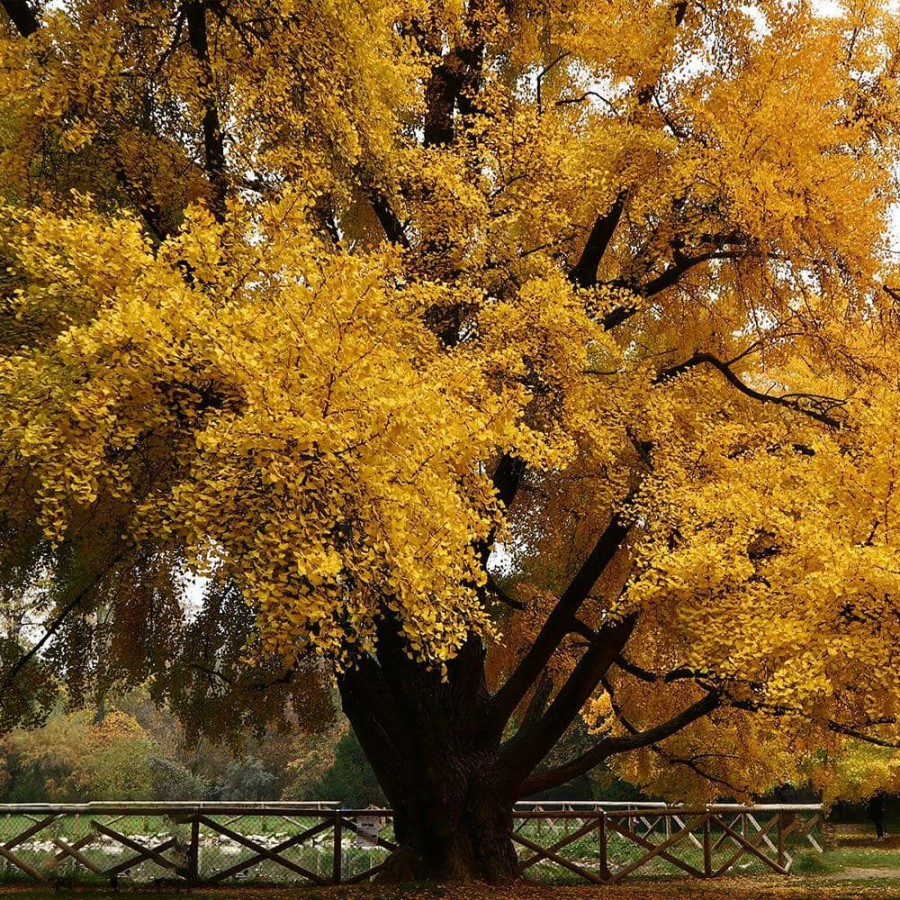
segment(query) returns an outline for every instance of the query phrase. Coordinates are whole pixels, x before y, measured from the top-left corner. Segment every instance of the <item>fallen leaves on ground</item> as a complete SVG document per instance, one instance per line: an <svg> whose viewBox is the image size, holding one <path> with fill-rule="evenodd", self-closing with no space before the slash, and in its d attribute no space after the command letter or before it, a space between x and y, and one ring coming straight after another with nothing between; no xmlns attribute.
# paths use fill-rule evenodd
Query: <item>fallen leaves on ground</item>
<svg viewBox="0 0 900 900"><path fill-rule="evenodd" d="M410 884L398 886L376 885L343 886L326 888L303 887L198 889L173 892L142 891L114 893L95 889L69 890L65 894L71 898L82 894L92 900L112 900L117 897L135 900L157 900L189 894L193 900L333 900L595 900L740 900L882 900L900 900L900 878L888 877L864 884L841 882L831 877L806 878L748 877L732 879L636 882L620 885L549 886L520 882L511 886L497 888L481 884L433 885ZM53 900L61 896L44 888L7 887L0 889L0 895L7 900Z"/></svg>

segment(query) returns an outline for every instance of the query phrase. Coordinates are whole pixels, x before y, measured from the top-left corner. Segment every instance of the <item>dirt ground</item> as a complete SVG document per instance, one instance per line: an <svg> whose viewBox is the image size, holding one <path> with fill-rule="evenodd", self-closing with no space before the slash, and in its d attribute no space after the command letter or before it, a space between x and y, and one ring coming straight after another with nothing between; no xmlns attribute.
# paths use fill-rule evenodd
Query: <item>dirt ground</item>
<svg viewBox="0 0 900 900"><path fill-rule="evenodd" d="M4 900L57 900L61 897L81 898L93 900L168 900L177 896L199 900L327 900L595 900L743 900L895 900L900 900L900 868L854 871L803 877L746 877L708 881L690 880L666 880L607 886L547 886L522 882L502 889L476 885L382 887L375 885L327 888L232 888L171 891L167 889L117 892L69 889L53 891L36 888L1 888L0 895Z"/></svg>

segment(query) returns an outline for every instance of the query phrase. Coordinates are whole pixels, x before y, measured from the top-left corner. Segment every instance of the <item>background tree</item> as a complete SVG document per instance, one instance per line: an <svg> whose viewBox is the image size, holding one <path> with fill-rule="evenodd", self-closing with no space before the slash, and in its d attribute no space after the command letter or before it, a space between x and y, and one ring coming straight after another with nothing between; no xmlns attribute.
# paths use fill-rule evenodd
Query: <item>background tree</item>
<svg viewBox="0 0 900 900"><path fill-rule="evenodd" d="M222 800L306 799L313 796L310 785L321 778L322 772L302 772L295 763L314 740L327 758L322 770L330 767L338 740L337 722L328 732L311 734L298 723L285 732L273 728L260 736L245 733L227 741L198 737L195 726L186 729L167 707L155 705L145 687L123 694L113 691L106 697L102 719L93 708L68 709L63 691L42 727L13 729L0 739L0 798L5 802L83 802L91 799L114 800Z"/></svg>
<svg viewBox="0 0 900 900"><path fill-rule="evenodd" d="M509 879L515 871L510 806L515 798L560 785L612 757L674 793L745 792L781 774L824 736L893 745L900 697L896 464L898 401L897 295L886 225L895 195L898 24L877 1L855 0L820 14L809 3L746 2L392 2L251 4L240 0L77 0L60 8L2 0L9 19L0 45L3 301L0 317L0 471L13 648L1 691L6 718L28 713L20 681L57 653L74 685L154 673L191 714L225 710L219 727L244 728L248 696L322 697L316 657L336 671L343 707L396 815L395 874ZM551 763L550 752L583 710L596 740L576 757ZM180 609L177 573L190 569L213 579L200 614ZM27 607L39 609L41 627L16 625ZM499 578L501 561L520 577L514 591Z"/></svg>
<svg viewBox="0 0 900 900"><path fill-rule="evenodd" d="M336 745L334 762L322 776L309 787L309 796L329 800L339 801L345 807L361 809L371 806L383 807L387 800L369 764L362 747L353 731L346 731Z"/></svg>
<svg viewBox="0 0 900 900"><path fill-rule="evenodd" d="M46 725L38 730L13 732L6 740L4 750L13 761L18 776L10 786L14 800L74 802L85 796L100 800L145 800L153 798L154 774L152 767L153 745L146 732L133 717L119 711L113 711L100 722L93 721L89 711L84 710L70 715L58 714L52 716ZM32 796L21 796L30 791Z"/></svg>

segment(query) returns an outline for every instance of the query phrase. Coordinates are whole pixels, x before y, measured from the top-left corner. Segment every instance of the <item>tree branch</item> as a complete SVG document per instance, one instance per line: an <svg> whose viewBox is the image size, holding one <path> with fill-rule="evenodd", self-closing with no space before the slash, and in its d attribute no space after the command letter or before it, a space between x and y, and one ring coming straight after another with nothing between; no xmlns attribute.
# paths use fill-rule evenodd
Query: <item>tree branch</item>
<svg viewBox="0 0 900 900"><path fill-rule="evenodd" d="M545 671L532 692L532 696L522 719L522 728L527 728L537 722L544 713L551 698L554 685L553 679Z"/></svg>
<svg viewBox="0 0 900 900"><path fill-rule="evenodd" d="M773 706L760 702L727 698L728 705L734 708L756 713L762 713L778 717L790 715L803 718L816 723L814 718L800 710L784 706ZM840 723L833 720L827 720L823 725L831 731L878 746L894 749L900 749L900 743L887 740L869 735L851 726ZM864 724L863 728L877 725L896 725L896 718L889 717L884 719Z"/></svg>
<svg viewBox="0 0 900 900"><path fill-rule="evenodd" d="M153 240L158 243L164 241L169 234L169 230L164 223L162 212L152 200L145 201L140 198L118 157L118 150L114 147L112 151L114 155L113 164L116 180L121 187L128 201L132 204L144 221Z"/></svg>
<svg viewBox="0 0 900 900"><path fill-rule="evenodd" d="M597 639L598 634L585 623L577 617L574 617L571 627L571 633L577 634L585 638L590 644Z"/></svg>
<svg viewBox="0 0 900 900"><path fill-rule="evenodd" d="M550 63L541 70L536 79L536 101L539 113L543 113L542 85L543 79L560 63L570 56L571 52L562 52Z"/></svg>
<svg viewBox="0 0 900 900"><path fill-rule="evenodd" d="M610 282L611 286L627 288L642 299L650 299L664 290L677 284L686 273L696 266L715 259L733 259L740 255L733 251L715 250L692 256L679 255L675 262L656 277L641 285L636 285L623 281ZM605 330L610 330L625 322L639 311L639 305L630 305L613 308L603 317L602 322Z"/></svg>
<svg viewBox="0 0 900 900"><path fill-rule="evenodd" d="M188 668L201 672L213 678L217 679L228 685L233 687L235 683L234 679L215 669L202 663L190 662Z"/></svg>
<svg viewBox="0 0 900 900"><path fill-rule="evenodd" d="M827 726L831 731L848 736L854 739L882 747L894 749L900 749L900 742L892 742L866 734L853 728L834 721L829 721Z"/></svg>
<svg viewBox="0 0 900 900"><path fill-rule="evenodd" d="M501 758L504 771L509 773L513 782L523 780L551 751L595 689L629 639L636 624L636 615L631 615L613 625L602 627L540 719L522 728L501 747Z"/></svg>
<svg viewBox="0 0 900 900"><path fill-rule="evenodd" d="M624 671L636 678L647 683L656 683L661 681L665 683L671 683L678 680L689 680L697 677L699 673L686 667L680 667L664 674L660 674L648 671L627 659L621 652L615 660L615 664Z"/></svg>
<svg viewBox="0 0 900 900"><path fill-rule="evenodd" d="M509 454L504 454L497 466L492 477L492 481L501 503L507 509L511 506L525 474L525 463L520 459Z"/></svg>
<svg viewBox="0 0 900 900"><path fill-rule="evenodd" d="M504 454L495 469L492 478L492 484L502 505L506 510L510 507L521 484L525 471L525 465L523 461L509 454ZM488 560L492 551L496 529L492 529L491 533L483 540L476 543L475 549L482 566L486 570ZM512 605L516 605L518 601L513 601L494 584L494 589L500 598L508 602ZM519 603L519 608L523 608Z"/></svg>
<svg viewBox="0 0 900 900"><path fill-rule="evenodd" d="M480 19L484 11L484 3L479 0L475 0L468 5L465 43L450 48L449 52L442 56L432 70L425 87L425 116L423 136L425 146L438 146L450 144L455 138L454 113L458 106L461 112L472 111L471 95L477 91L481 78L481 71L485 46ZM426 41L427 49L434 53L440 53L439 45Z"/></svg>
<svg viewBox="0 0 900 900"><path fill-rule="evenodd" d="M216 221L221 223L225 218L228 184L224 146L224 134L214 93L214 80L209 51L206 12L206 3L202 0L190 0L185 8L188 31L188 39L192 52L200 66L202 78L201 88L204 92L204 113L202 125L205 169L211 185L210 208Z"/></svg>
<svg viewBox="0 0 900 900"><path fill-rule="evenodd" d="M724 362L711 354L702 352L695 354L684 362L661 371L654 379L654 384L660 384L677 377L692 368L701 365L710 365L719 371L731 385L745 395L761 402L772 403L802 414L833 428L840 428L840 421L827 413L801 405L803 400L826 401L835 406L840 405L844 402L829 398L816 398L805 394L775 395L765 394L750 387L738 378L731 368L728 362Z"/></svg>
<svg viewBox="0 0 900 900"><path fill-rule="evenodd" d="M596 219L578 262L568 275L569 280L577 287L586 288L596 285L599 267L606 250L610 243L623 211L627 192L621 191L608 211Z"/></svg>
<svg viewBox="0 0 900 900"><path fill-rule="evenodd" d="M503 603L508 606L519 611L523 611L527 608L526 604L510 596L496 581L492 575L488 572L487 579L487 586L492 593Z"/></svg>
<svg viewBox="0 0 900 900"><path fill-rule="evenodd" d="M163 217L160 209L151 201L142 200L140 192L130 180L119 158L119 152L112 141L108 141L109 149L111 153L115 178L124 192L127 199L142 217L154 240L160 242L167 237L168 230L163 223ZM4 9L7 13L21 36L27 37L39 30L40 24L34 6L25 0L0 0ZM181 31L184 14L183 9L177 18L175 44ZM174 43L167 54L174 50Z"/></svg>
<svg viewBox="0 0 900 900"><path fill-rule="evenodd" d="M576 286L583 287L594 286L597 282L597 273L604 254L610 243L623 211L628 191L622 190L618 195L610 210L597 218L576 267L569 274L569 278ZM650 103L656 91L661 75L660 71L651 82L642 86L637 92L637 110L645 107ZM687 0L679 0L672 6L674 26L677 30L682 23L687 10ZM606 325L604 319L604 325L608 330L612 325ZM633 312L624 317L629 317Z"/></svg>
<svg viewBox="0 0 900 900"><path fill-rule="evenodd" d="M666 722L649 729L624 736L604 738L592 748L569 762L554 769L533 774L523 782L520 794L524 796L559 786L588 771L610 756L650 746L675 734L697 720L707 715L721 704L718 694L710 693Z"/></svg>
<svg viewBox="0 0 900 900"><path fill-rule="evenodd" d="M386 197L380 190L372 189L369 193L369 197L373 210L381 225L388 240L408 249L410 245L409 239L403 224L397 216Z"/></svg>
<svg viewBox="0 0 900 900"><path fill-rule="evenodd" d="M742 793L747 793L749 789L747 786L742 787L734 784L722 777L714 775L701 766L696 760L696 756L688 757L673 756L660 747L653 745L650 749L670 765L680 765L690 769L700 777L710 782L721 786L736 796Z"/></svg>
<svg viewBox="0 0 900 900"><path fill-rule="evenodd" d="M740 793L742 789L717 776L711 774L699 765L696 753L691 757L678 757L674 756L658 745L654 744L649 749L662 758L670 765L682 765L690 769L703 778L727 788L736 794ZM621 723L631 735L638 734L639 730L629 721L615 701L612 687L608 680L604 677L603 684L610 696L612 709ZM708 752L705 756L712 756Z"/></svg>
<svg viewBox="0 0 900 900"><path fill-rule="evenodd" d="M66 620L98 584L102 576L98 574L90 578L62 608L45 628L44 633L27 652L20 656L7 672L0 687L0 704L17 677L33 658L38 655L50 640L58 631ZM117 556L112 562L116 562Z"/></svg>
<svg viewBox="0 0 900 900"><path fill-rule="evenodd" d="M543 670L564 637L570 631L575 616L595 583L614 557L631 529L617 512L612 518L599 538L591 552L559 599L528 651L502 687L496 693L491 704L496 726L501 729Z"/></svg>
<svg viewBox="0 0 900 900"><path fill-rule="evenodd" d="M715 250L692 256L679 256L672 265L667 267L660 275L641 286L638 291L643 298L651 298L669 287L673 286L689 271L698 265L715 259L733 259L736 255L734 251Z"/></svg>
<svg viewBox="0 0 900 900"><path fill-rule="evenodd" d="M37 31L40 26L36 9L26 0L0 0L4 9L18 32L23 37L28 37Z"/></svg>

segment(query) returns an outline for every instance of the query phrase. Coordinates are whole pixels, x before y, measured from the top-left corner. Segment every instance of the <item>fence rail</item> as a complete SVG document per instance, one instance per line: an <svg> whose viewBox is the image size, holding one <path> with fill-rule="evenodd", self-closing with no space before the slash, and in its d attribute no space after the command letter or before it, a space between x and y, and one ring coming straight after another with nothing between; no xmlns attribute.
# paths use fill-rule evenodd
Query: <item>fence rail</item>
<svg viewBox="0 0 900 900"><path fill-rule="evenodd" d="M344 810L334 803L246 802L171 803L0 804L0 874L4 878L66 884L72 882L220 884L226 882L333 884L362 882L376 877L395 848L392 811L386 809ZM798 847L822 852L821 835L824 819L821 805L716 805L694 808L646 803L544 803L516 804L513 835L523 875L546 881L616 882L635 874L677 874L707 878L738 870L768 870L787 875Z"/></svg>

